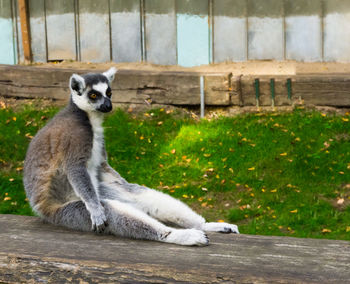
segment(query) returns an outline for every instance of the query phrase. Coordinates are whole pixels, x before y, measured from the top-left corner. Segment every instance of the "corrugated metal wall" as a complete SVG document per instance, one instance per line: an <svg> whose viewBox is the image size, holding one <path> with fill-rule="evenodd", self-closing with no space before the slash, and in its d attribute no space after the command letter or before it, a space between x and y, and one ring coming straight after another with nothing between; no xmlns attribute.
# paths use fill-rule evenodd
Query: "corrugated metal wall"
<svg viewBox="0 0 350 284"><path fill-rule="evenodd" d="M188 0L29 0L30 26L33 61L44 62L54 60L77 60L95 62L133 62L146 61L158 64L192 66L214 62L256 60L270 60L327 61L350 62L350 0ZM14 64L23 59L16 0L0 0L0 63Z"/></svg>

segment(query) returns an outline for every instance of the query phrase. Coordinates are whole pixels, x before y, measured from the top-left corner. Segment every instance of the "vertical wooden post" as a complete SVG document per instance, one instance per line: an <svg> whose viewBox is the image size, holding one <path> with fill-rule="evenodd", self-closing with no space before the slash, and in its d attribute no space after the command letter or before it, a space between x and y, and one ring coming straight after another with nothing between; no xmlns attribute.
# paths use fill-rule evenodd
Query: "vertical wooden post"
<svg viewBox="0 0 350 284"><path fill-rule="evenodd" d="M29 13L28 4L27 0L18 0L19 13L21 26L22 40L23 48L25 63L31 62L32 60L31 45L30 38L30 34Z"/></svg>

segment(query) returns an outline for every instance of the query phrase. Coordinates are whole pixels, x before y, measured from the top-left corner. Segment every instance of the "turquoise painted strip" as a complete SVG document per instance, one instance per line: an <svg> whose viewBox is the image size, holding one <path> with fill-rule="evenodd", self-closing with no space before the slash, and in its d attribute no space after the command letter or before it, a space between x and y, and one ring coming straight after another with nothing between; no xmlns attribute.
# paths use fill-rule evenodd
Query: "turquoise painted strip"
<svg viewBox="0 0 350 284"><path fill-rule="evenodd" d="M196 66L203 64L209 64L209 58L210 54L209 49L209 35L208 20L208 16L191 15L183 14L177 14L177 40L178 62L179 65L187 67Z"/></svg>
<svg viewBox="0 0 350 284"><path fill-rule="evenodd" d="M0 16L0 64L16 64L16 58L14 42L12 20L7 18L1 18Z"/></svg>

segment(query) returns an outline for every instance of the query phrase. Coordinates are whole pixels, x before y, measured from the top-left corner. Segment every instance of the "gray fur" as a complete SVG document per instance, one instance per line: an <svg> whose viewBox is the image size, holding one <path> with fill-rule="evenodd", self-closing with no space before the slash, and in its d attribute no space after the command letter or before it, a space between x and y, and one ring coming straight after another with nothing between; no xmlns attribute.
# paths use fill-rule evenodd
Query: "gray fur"
<svg viewBox="0 0 350 284"><path fill-rule="evenodd" d="M128 183L119 173L108 165L101 125L103 113L106 109L101 109L101 104L89 100L89 92L95 92L94 87L100 83L99 91L106 89L103 98L109 100L110 84L114 77L115 69L111 69L101 74L89 74L81 76L73 74L70 80L71 98L70 103L43 128L38 132L29 145L24 165L24 176L23 181L27 196L34 211L45 220L55 224L83 231L91 230L128 237L176 243L186 245L208 245L208 239L202 231L206 224L204 219L192 211L184 204L164 194L143 186ZM171 223L190 229L184 230L178 230L167 226L162 223ZM214 230L226 232L227 228L220 228Z"/></svg>

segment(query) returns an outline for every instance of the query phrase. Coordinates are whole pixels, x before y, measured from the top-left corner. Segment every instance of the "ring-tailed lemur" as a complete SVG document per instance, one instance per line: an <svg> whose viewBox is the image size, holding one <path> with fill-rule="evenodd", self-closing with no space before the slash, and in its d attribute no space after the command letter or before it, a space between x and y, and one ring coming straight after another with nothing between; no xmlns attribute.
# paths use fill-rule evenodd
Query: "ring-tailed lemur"
<svg viewBox="0 0 350 284"><path fill-rule="evenodd" d="M101 74L72 75L69 84L71 92L70 103L43 128L38 132L29 145L24 166L24 184L27 195L33 210L44 219L52 223L79 230L103 232L132 238L153 240L184 245L207 245L209 241L204 231L214 231L228 233L238 233L238 226L225 223L207 223L203 218L192 211L187 205L165 194L149 188L128 182L109 166L105 150L102 125L104 114L112 110L111 95L111 83L116 72L116 68L112 68ZM164 224L173 224L185 229L175 229Z"/></svg>

